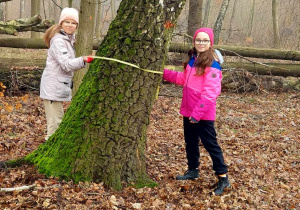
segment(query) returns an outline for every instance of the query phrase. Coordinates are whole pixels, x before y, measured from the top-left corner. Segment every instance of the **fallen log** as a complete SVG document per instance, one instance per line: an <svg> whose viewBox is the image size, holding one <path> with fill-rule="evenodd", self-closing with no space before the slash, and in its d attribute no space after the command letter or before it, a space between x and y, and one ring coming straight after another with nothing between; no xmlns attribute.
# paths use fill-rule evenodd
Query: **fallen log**
<svg viewBox="0 0 300 210"><path fill-rule="evenodd" d="M228 56L235 56L239 55L244 57L248 57L268 59L274 59L287 60L300 61L300 51L293 51L285 50L271 49L255 48L235 46L215 45L214 47L219 50L220 50L223 55ZM44 39L20 38L0 38L0 47L22 48L35 49L45 49L47 48L43 40ZM190 44L177 43L173 42L169 48L169 52L186 53L190 48ZM100 40L94 40L92 44L94 50L97 50L100 44Z"/></svg>
<svg viewBox="0 0 300 210"><path fill-rule="evenodd" d="M0 22L0 34L7 34L16 36L20 32L28 31L45 32L46 30L47 29L54 24L54 21L50 20L41 19L41 16L37 14L38 15L33 16L33 17L21 19L6 21L7 22L1 21Z"/></svg>
<svg viewBox="0 0 300 210"><path fill-rule="evenodd" d="M220 50L221 54L227 56L235 56L239 55L245 57L259 58L268 59L274 59L287 60L300 61L300 51L295 51L283 50L273 49L255 48L245 47L235 46L215 45L214 48ZM174 42L170 44L169 52L171 52L186 53L191 47L189 44L175 43Z"/></svg>

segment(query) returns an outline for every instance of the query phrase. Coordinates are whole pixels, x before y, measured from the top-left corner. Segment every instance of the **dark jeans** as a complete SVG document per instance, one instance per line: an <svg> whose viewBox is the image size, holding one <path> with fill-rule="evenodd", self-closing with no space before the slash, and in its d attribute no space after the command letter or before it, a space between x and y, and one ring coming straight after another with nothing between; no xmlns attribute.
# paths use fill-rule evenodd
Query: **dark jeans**
<svg viewBox="0 0 300 210"><path fill-rule="evenodd" d="M190 123L190 119L185 116L183 120L184 128L184 134L186 146L186 153L188 164L189 169L193 169L198 168L199 164L200 153L199 148L199 137L203 145L210 155L213 162L213 169L216 175L224 174L228 172L227 166L224 162L222 151L217 141L215 128L214 127L214 121L200 120L199 123Z"/></svg>

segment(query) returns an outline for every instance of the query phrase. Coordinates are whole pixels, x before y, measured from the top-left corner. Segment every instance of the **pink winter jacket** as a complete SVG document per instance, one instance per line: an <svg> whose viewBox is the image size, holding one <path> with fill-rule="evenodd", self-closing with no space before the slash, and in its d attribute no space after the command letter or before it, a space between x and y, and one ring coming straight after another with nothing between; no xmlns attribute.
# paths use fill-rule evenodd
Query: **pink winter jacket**
<svg viewBox="0 0 300 210"><path fill-rule="evenodd" d="M186 68L183 72L178 72L166 69L164 69L163 79L175 84L183 86L183 93L181 106L180 110L180 114L186 117L193 117L196 121L203 120L210 120L214 121L216 116L216 102L217 98L220 94L221 90L221 85L222 75L221 68L220 64L216 61L214 61L211 67L207 67L204 74L200 76L196 76L196 71L195 67L193 67L195 59L193 56Z"/></svg>

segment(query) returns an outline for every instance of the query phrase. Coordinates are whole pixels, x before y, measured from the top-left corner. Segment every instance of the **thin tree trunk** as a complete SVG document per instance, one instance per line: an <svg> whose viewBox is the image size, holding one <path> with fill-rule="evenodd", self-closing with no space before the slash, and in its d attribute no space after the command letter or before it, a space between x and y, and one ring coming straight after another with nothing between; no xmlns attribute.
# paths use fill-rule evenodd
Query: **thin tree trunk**
<svg viewBox="0 0 300 210"><path fill-rule="evenodd" d="M233 27L233 23L235 19L236 11L237 0L234 0L232 15L230 19L230 23L229 30L228 38L227 42L230 41L232 35Z"/></svg>
<svg viewBox="0 0 300 210"><path fill-rule="evenodd" d="M25 0L20 0L20 13L19 18L23 18L25 13Z"/></svg>
<svg viewBox="0 0 300 210"><path fill-rule="evenodd" d="M255 0L252 1L252 6L250 12L249 26L248 30L247 37L252 37L253 24L254 20L255 3Z"/></svg>
<svg viewBox="0 0 300 210"><path fill-rule="evenodd" d="M189 5L188 23L188 35L193 36L195 31L199 28L201 27L202 19L202 13L203 7L202 9L203 4L203 0L190 0Z"/></svg>
<svg viewBox="0 0 300 210"><path fill-rule="evenodd" d="M68 7L70 7L71 8L73 4L73 0L68 0Z"/></svg>
<svg viewBox="0 0 300 210"><path fill-rule="evenodd" d="M38 166L40 172L50 175L58 176L65 179L72 179L76 181L88 181L101 182L116 189L122 189L122 183L133 183L137 186L144 186L148 183L153 183L149 178L146 172L146 159L145 155L146 133L152 106L157 92L157 88L161 80L161 75L142 71L131 66L99 59L96 59L90 67L79 89L66 113L57 131L42 145L34 152L27 156L26 160L31 162ZM123 0L120 5L117 16L110 25L109 31L99 47L97 56L103 56L121 60L138 65L142 68L160 71L164 63L176 21L184 5L184 1L161 0Z"/></svg>
<svg viewBox="0 0 300 210"><path fill-rule="evenodd" d="M205 10L204 19L202 25L202 27L208 27L208 21L210 13L211 7L211 0L207 0L206 3Z"/></svg>
<svg viewBox="0 0 300 210"><path fill-rule="evenodd" d="M4 21L5 17L4 11L5 9L5 3L0 3L0 21Z"/></svg>
<svg viewBox="0 0 300 210"><path fill-rule="evenodd" d="M40 0L31 0L31 15L32 17L38 14L40 14ZM31 38L39 38L40 36L41 35L37 32L32 31L31 34Z"/></svg>
<svg viewBox="0 0 300 210"><path fill-rule="evenodd" d="M96 17L95 30L95 36L97 40L100 40L101 38L101 26L100 26L102 15L102 9L101 4L102 6L101 2L98 2L96 5L95 10L96 8L96 15L95 13Z"/></svg>
<svg viewBox="0 0 300 210"><path fill-rule="evenodd" d="M279 27L278 22L277 7L278 1L276 0L272 0L272 15L273 25L274 41L274 47L276 48L280 48L280 42Z"/></svg>
<svg viewBox="0 0 300 210"><path fill-rule="evenodd" d="M91 0L89 1L81 1L80 11L79 18L80 21L76 43L76 55L77 57L82 56L91 55L93 50L93 41L92 43L93 37L94 28L95 8L94 10L95 3L99 0ZM74 74L73 83L73 88L72 92L74 96L76 92L77 92L84 76L86 73L88 69L88 67L76 71Z"/></svg>
<svg viewBox="0 0 300 210"><path fill-rule="evenodd" d="M115 17L116 15L115 12L116 14L115 10L116 12L115 4L115 0L111 0L111 9L112 21Z"/></svg>
<svg viewBox="0 0 300 210"><path fill-rule="evenodd" d="M215 37L214 40L215 44L218 44L219 42L220 35L222 27L223 21L224 18L229 4L230 0L223 0L223 2L218 16L214 26L214 33Z"/></svg>

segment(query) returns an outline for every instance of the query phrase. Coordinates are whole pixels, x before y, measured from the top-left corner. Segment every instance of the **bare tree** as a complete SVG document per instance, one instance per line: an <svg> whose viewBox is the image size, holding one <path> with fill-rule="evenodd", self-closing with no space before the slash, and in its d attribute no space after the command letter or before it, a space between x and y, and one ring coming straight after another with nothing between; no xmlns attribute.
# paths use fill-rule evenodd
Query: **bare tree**
<svg viewBox="0 0 300 210"><path fill-rule="evenodd" d="M231 39L233 28L234 23L233 25L233 23L235 19L236 11L237 0L234 0L232 15L231 14L229 29L228 39L227 41Z"/></svg>
<svg viewBox="0 0 300 210"><path fill-rule="evenodd" d="M204 19L202 25L204 27L208 27L208 21L210 13L211 7L211 0L207 0L206 3L205 10Z"/></svg>
<svg viewBox="0 0 300 210"><path fill-rule="evenodd" d="M220 11L214 26L214 32L215 38L214 40L215 44L218 44L219 42L220 33L222 28L223 20L225 16L230 0L223 0L223 1Z"/></svg>
<svg viewBox="0 0 300 210"><path fill-rule="evenodd" d="M100 38L101 34L101 28L100 24L102 15L102 7L101 7L102 5L100 0L99 3L98 1L95 8L96 12L96 16L95 31L95 36L97 40L100 40L101 36Z"/></svg>
<svg viewBox="0 0 300 210"><path fill-rule="evenodd" d="M115 17L116 15L115 12L116 14L115 10L116 12L115 4L115 0L111 0L111 9L112 21Z"/></svg>
<svg viewBox="0 0 300 210"><path fill-rule="evenodd" d="M95 8L96 2L99 0L92 0L88 1L81 1L80 11L79 18L80 22L78 30L78 34L76 44L76 56L88 55L92 54L93 47L92 44L94 28L95 20L94 22L95 14ZM75 72L74 75L73 82L74 82L72 91L74 96L77 91L80 85L83 78L87 71L87 68L83 68Z"/></svg>
<svg viewBox="0 0 300 210"><path fill-rule="evenodd" d="M190 0L189 5L188 23L188 35L193 36L194 32L199 28L201 27L202 17L202 13L203 7L202 9L203 1L204 0Z"/></svg>
<svg viewBox="0 0 300 210"><path fill-rule="evenodd" d="M5 17L4 10L5 10L5 6L3 5L6 3L0 3L0 21L4 21Z"/></svg>
<svg viewBox="0 0 300 210"><path fill-rule="evenodd" d="M40 13L40 0L31 0L31 16L34 16ZM41 35L37 32L32 31L31 34L31 38L39 38L40 36Z"/></svg>
<svg viewBox="0 0 300 210"><path fill-rule="evenodd" d="M25 0L20 0L20 13L19 18L23 18L25 13Z"/></svg>
<svg viewBox="0 0 300 210"><path fill-rule="evenodd" d="M254 18L255 4L256 0L252 0L252 6L250 12L249 26L247 35L248 37L252 37L252 33L253 27Z"/></svg>
<svg viewBox="0 0 300 210"><path fill-rule="evenodd" d="M279 27L278 22L277 7L278 1L276 0L272 0L272 17L273 25L274 41L274 47L276 48L280 48L280 42Z"/></svg>

